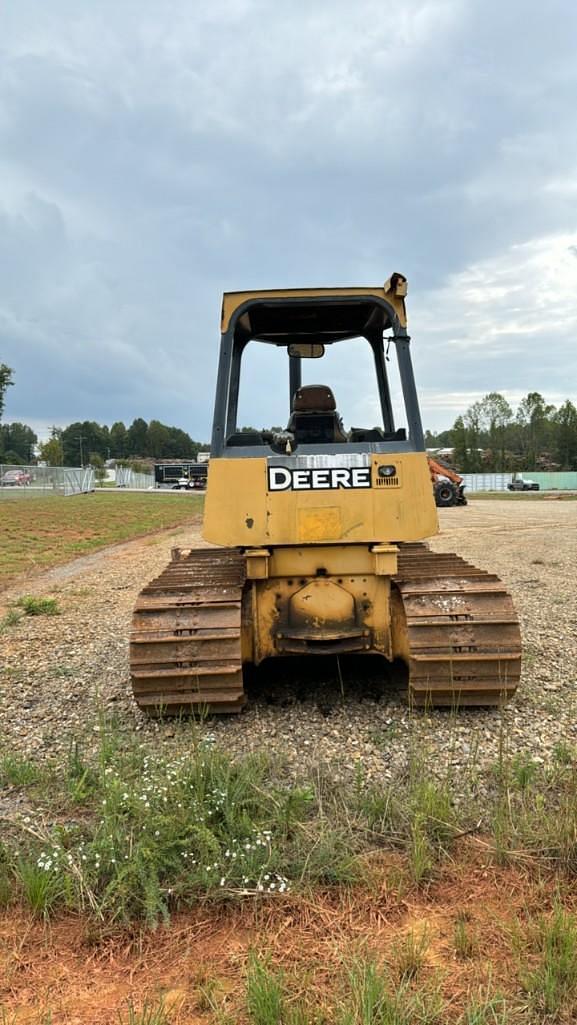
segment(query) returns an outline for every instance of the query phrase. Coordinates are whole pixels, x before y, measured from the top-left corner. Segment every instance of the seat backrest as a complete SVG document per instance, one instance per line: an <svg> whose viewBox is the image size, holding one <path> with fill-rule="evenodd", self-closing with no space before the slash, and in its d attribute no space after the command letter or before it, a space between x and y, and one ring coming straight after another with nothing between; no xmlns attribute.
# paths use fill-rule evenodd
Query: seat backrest
<svg viewBox="0 0 577 1025"><path fill-rule="evenodd" d="M334 396L330 388L323 385L309 385L299 387L296 392L293 399L293 412L306 412L317 413L334 412L336 409L336 404Z"/></svg>
<svg viewBox="0 0 577 1025"><path fill-rule="evenodd" d="M312 444L327 444L347 441L346 436L339 416L336 411L336 402L331 389L323 385L309 385L300 387L296 392L293 399L293 410L288 427L289 431L293 432L297 443Z"/></svg>

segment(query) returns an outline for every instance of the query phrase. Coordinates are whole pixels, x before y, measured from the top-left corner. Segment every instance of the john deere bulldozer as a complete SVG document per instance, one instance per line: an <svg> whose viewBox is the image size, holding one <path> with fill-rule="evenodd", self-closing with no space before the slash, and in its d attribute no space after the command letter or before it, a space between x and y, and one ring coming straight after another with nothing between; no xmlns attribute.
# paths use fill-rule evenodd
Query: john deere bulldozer
<svg viewBox="0 0 577 1025"><path fill-rule="evenodd" d="M220 352L203 533L207 547L173 551L170 565L140 593L135 609L131 642L131 672L136 702L148 712L176 713L203 708L216 712L237 712L244 705L243 667L279 656L376 654L391 662L402 659L408 668L408 698L415 704L460 706L501 704L515 692L520 673L520 631L512 600L500 580L454 555L432 553L422 541L439 530L410 354L405 305L407 279L395 273L382 287L283 290L228 293L223 298ZM302 383L303 366L322 379L323 357L337 345L341 351L354 339L369 347L378 398L380 426L345 428L328 385ZM243 356L263 345L280 347L288 385L286 428L269 431L238 429L237 418ZM393 403L387 349L396 360L399 397ZM401 405L404 425L396 426L393 411Z"/></svg>

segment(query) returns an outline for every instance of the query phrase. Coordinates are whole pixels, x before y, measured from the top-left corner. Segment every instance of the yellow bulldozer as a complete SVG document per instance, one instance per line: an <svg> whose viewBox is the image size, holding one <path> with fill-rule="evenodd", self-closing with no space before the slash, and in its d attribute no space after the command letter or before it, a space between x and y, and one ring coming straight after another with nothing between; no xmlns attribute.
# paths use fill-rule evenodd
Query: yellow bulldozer
<svg viewBox="0 0 577 1025"><path fill-rule="evenodd" d="M139 707L152 713L177 714L184 711L237 712L244 705L243 668L280 656L370 654L407 664L409 701L418 705L446 706L495 705L507 700L517 688L521 663L520 631L512 600L499 578L469 564L456 555L432 553L423 541L439 530L411 360L405 301L407 278L397 272L381 287L255 291L224 294L222 309L221 340L203 532L207 547L173 550L169 567L142 590L135 608L130 648L133 691ZM342 347L355 338L370 347L380 410L380 427L345 429L329 386L302 384L303 361L321 360L333 346ZM241 368L248 345L279 346L285 353L290 402L286 429L263 431L239 429L237 422ZM395 352L400 396L393 403L387 349ZM394 410L401 404L404 426L395 425Z"/></svg>

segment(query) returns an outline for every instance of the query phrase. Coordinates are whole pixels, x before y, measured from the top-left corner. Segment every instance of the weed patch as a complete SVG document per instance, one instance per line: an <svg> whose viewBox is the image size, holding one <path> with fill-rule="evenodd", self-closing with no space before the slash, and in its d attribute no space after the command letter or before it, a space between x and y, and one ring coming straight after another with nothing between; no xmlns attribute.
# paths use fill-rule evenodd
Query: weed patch
<svg viewBox="0 0 577 1025"><path fill-rule="evenodd" d="M146 1001L140 1010L137 1010L131 1001L127 1007L125 1012L121 1012L119 1016L119 1025L169 1025L169 1018L162 1002L152 1004Z"/></svg>
<svg viewBox="0 0 577 1025"><path fill-rule="evenodd" d="M358 797L358 811L372 834L387 846L400 846L406 850L410 871L414 881L420 883L430 878L438 861L447 851L455 834L459 829L457 816L452 803L449 782L435 782L422 759L410 759L408 778L404 786L370 787Z"/></svg>
<svg viewBox="0 0 577 1025"><path fill-rule="evenodd" d="M154 758L143 753L136 744L121 748L114 733L102 726L100 755L97 764L85 764L77 747L72 748L58 796L61 808L82 804L89 815L80 821L74 818L49 830L37 825L25 827L26 857L20 851L14 870L23 899L38 913L47 914L60 905L92 913L102 920L121 921L142 917L150 924L168 918L171 908L192 903L202 896L283 895L289 888L287 868L313 873L315 841L311 841L307 853L297 829L310 804L266 784L267 763L259 757L234 765L210 745L195 744L191 753L174 759ZM31 781L35 777L14 763L9 766L12 777ZM292 808L289 816L286 810L287 800ZM310 853L310 869L305 866Z"/></svg>
<svg viewBox="0 0 577 1025"><path fill-rule="evenodd" d="M30 760L18 755L6 754L0 758L0 785L9 785L19 787L25 787L38 782L42 779L43 773L39 766Z"/></svg>
<svg viewBox="0 0 577 1025"><path fill-rule="evenodd" d="M202 899L232 901L281 897L296 888L352 886L362 880L370 887L379 849L402 852L391 873L388 886L406 891L437 876L457 837L475 831L482 818L485 835L480 842L487 857L574 874L577 870L577 816L575 762L568 752L547 767L523 760L500 761L497 791L482 807L455 805L450 780L435 780L424 760L410 759L405 777L386 786L339 787L319 772L315 780L287 786L267 758L254 756L234 762L190 726L190 748L178 757L150 754L102 719L99 728L100 747L96 756L85 760L79 745L72 745L64 765L42 766L8 753L0 759L0 785L25 789L27 804L41 798L43 814L21 817L19 838L12 839L6 856L12 891L43 917L62 907L88 913L101 922L115 923L141 919L151 926L170 917L174 909L190 906ZM417 939L408 937L405 950L395 950L397 983L414 980L425 955ZM475 956L477 939L465 915L455 918L452 945L460 962Z"/></svg>
<svg viewBox="0 0 577 1025"><path fill-rule="evenodd" d="M558 905L550 918L541 917L533 927L531 939L533 948L539 954L539 962L536 968L525 975L524 986L530 996L537 1013L544 1015L556 1015L563 1010L569 1016L577 1015L577 922L574 916Z"/></svg>
<svg viewBox="0 0 577 1025"><path fill-rule="evenodd" d="M48 597L40 597L29 595L25 595L18 599L16 603L17 607L23 610L24 614L29 616L50 615L48 616L58 615L60 612L56 599Z"/></svg>
<svg viewBox="0 0 577 1025"><path fill-rule="evenodd" d="M23 613L14 608L10 608L5 614L0 621L0 633L6 629L16 625L20 621L23 616Z"/></svg>

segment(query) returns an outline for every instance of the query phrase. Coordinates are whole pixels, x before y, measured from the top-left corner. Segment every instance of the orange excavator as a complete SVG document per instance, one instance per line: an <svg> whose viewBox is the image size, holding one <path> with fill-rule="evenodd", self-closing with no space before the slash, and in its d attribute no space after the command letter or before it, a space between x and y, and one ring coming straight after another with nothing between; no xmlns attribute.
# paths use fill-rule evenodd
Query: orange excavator
<svg viewBox="0 0 577 1025"><path fill-rule="evenodd" d="M464 493L465 485L461 476L445 463L428 456L428 461L435 501L437 507L448 507L458 505L467 505L467 499Z"/></svg>

